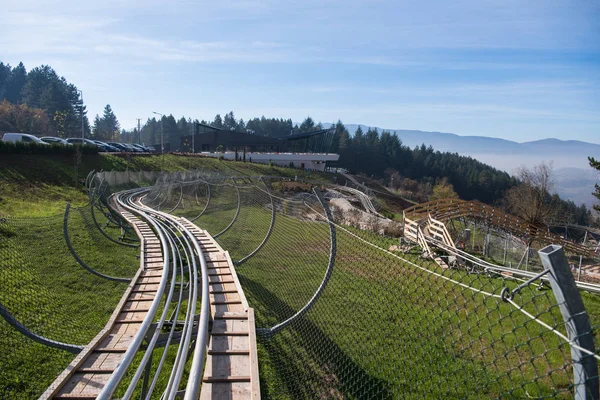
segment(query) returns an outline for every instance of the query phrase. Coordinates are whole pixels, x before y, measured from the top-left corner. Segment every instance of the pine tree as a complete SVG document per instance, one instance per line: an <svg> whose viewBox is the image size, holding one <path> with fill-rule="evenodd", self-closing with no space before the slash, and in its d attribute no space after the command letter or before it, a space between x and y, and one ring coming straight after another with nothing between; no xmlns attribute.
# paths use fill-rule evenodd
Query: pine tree
<svg viewBox="0 0 600 400"><path fill-rule="evenodd" d="M334 137L332 145L332 151L335 152L339 151L340 148L344 149L348 146L349 140L349 133L344 125L340 119L336 122L335 127Z"/></svg>
<svg viewBox="0 0 600 400"><path fill-rule="evenodd" d="M223 120L223 125L224 129L229 130L235 130L237 126L237 124L233 111L230 111L230 112L226 114Z"/></svg>
<svg viewBox="0 0 600 400"><path fill-rule="evenodd" d="M217 114L214 119L213 123L211 125L217 128L223 129L223 121L220 115L221 114Z"/></svg>
<svg viewBox="0 0 600 400"><path fill-rule="evenodd" d="M97 113L94 119L94 123L92 129L92 135L93 139L100 140L103 135L102 133L103 127L101 126L102 122L98 114Z"/></svg>
<svg viewBox="0 0 600 400"><path fill-rule="evenodd" d="M364 138L364 134L362 129L360 125L359 125L354 135L353 140L353 144L355 147L359 147L363 145Z"/></svg>
<svg viewBox="0 0 600 400"><path fill-rule="evenodd" d="M27 74L25 67L21 61L16 68L14 66L7 86L6 99L11 102L15 104L21 103L22 97L22 91L24 86L25 86Z"/></svg>
<svg viewBox="0 0 600 400"><path fill-rule="evenodd" d="M94 122L93 133L94 138L98 140L103 140L108 141L115 140L119 137L120 129L120 125L118 121L116 116L112 110L109 104L107 104L104 109L102 118L96 115Z"/></svg>
<svg viewBox="0 0 600 400"><path fill-rule="evenodd" d="M309 116L302 122L299 128L301 132L310 132L314 130L315 130L315 123L313 119Z"/></svg>
<svg viewBox="0 0 600 400"><path fill-rule="evenodd" d="M120 129L120 125L118 121L116 116L108 103L105 107L103 116L107 129L107 134L112 138L119 134Z"/></svg>
<svg viewBox="0 0 600 400"><path fill-rule="evenodd" d="M369 128L366 133L365 135L365 139L366 145L372 149L378 148L377 147L379 143L379 138L378 133L376 128Z"/></svg>
<svg viewBox="0 0 600 400"><path fill-rule="evenodd" d="M244 120L240 118L236 126L236 130L241 131L245 131L246 127Z"/></svg>
<svg viewBox="0 0 600 400"><path fill-rule="evenodd" d="M12 70L9 64L5 64L2 62L0 62L0 101L6 99L6 94L8 90L8 85L11 78Z"/></svg>

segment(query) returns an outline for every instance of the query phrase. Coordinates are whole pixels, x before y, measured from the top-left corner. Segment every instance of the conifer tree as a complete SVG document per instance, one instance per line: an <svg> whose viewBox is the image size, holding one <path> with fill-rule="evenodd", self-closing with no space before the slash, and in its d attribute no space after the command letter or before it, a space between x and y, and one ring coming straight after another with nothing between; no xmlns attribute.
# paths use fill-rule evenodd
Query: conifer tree
<svg viewBox="0 0 600 400"><path fill-rule="evenodd" d="M217 128L223 129L223 121L220 115L221 114L217 114L214 119L213 123L211 125Z"/></svg>
<svg viewBox="0 0 600 400"><path fill-rule="evenodd" d="M14 104L18 104L22 102L22 92L24 85L25 87L27 73L25 67L21 61L16 68L15 66L11 72L10 78L7 83L6 99Z"/></svg>

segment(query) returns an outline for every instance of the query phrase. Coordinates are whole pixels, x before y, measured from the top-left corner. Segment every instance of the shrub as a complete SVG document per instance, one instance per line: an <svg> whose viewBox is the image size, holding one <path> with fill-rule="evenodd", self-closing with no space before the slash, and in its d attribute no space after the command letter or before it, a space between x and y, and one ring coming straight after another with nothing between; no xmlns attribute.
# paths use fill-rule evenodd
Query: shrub
<svg viewBox="0 0 600 400"><path fill-rule="evenodd" d="M403 236L403 228L402 224L395 222L390 222L389 224L384 227L384 235L386 236L395 237L399 237Z"/></svg>
<svg viewBox="0 0 600 400"><path fill-rule="evenodd" d="M79 146L82 154L97 154L99 149L95 146L88 145L78 146L68 146L57 144L46 145L35 143L16 142L16 143L0 141L0 154L75 154Z"/></svg>

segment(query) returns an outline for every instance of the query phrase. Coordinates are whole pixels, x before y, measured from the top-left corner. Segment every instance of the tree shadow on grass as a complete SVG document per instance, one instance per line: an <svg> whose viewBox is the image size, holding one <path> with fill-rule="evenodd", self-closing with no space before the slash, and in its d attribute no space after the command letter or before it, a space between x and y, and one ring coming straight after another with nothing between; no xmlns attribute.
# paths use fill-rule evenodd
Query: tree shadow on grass
<svg viewBox="0 0 600 400"><path fill-rule="evenodd" d="M259 360L261 365L261 392L264 398L290 398L324 399L367 398L391 398L390 386L387 381L374 377L353 361L331 338L309 319L304 316L269 339L258 337L259 343L263 345L267 353L265 359ZM295 310L259 283L244 276L238 271L240 281L252 306L258 309L268 309L281 321L294 314ZM261 324L260 310L257 314L257 325Z"/></svg>

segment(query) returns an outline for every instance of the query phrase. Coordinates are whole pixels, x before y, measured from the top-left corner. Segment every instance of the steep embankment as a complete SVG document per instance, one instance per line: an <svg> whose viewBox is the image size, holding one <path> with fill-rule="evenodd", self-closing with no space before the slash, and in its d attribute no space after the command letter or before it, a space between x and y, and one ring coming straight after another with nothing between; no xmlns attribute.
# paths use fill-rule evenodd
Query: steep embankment
<svg viewBox="0 0 600 400"><path fill-rule="evenodd" d="M0 156L0 215L27 216L53 215L64 211L64 202L68 200L78 206L88 201L82 184L90 171L161 170L171 171L199 169L221 173L225 175L270 175L304 179L314 181L328 182L336 178L332 174L309 172L287 168L273 167L266 165L221 160L196 156L165 155L164 159L159 155L145 155L127 156L102 154L94 155L84 155L79 163L72 155L4 155Z"/></svg>

